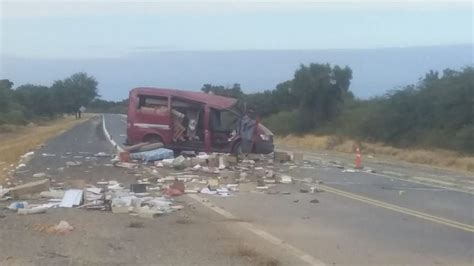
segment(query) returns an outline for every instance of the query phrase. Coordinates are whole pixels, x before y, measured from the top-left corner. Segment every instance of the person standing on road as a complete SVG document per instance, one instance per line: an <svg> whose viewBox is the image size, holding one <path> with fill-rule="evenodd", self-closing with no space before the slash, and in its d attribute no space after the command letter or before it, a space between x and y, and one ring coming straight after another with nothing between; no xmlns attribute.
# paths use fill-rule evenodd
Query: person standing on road
<svg viewBox="0 0 474 266"><path fill-rule="evenodd" d="M253 141L253 137L254 131L256 126L255 113L253 109L249 108L245 113L241 119L239 126L239 134L241 138L242 142L241 143L241 149L243 153L250 153L252 149Z"/></svg>
<svg viewBox="0 0 474 266"><path fill-rule="evenodd" d="M84 111L85 113L86 108L83 106L82 106L77 110L76 115L76 119L81 119L81 116Z"/></svg>

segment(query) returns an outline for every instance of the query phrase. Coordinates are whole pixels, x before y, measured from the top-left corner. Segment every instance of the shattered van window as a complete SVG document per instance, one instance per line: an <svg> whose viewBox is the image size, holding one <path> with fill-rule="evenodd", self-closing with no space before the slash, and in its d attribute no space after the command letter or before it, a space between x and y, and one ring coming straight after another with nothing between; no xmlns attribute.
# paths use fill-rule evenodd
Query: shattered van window
<svg viewBox="0 0 474 266"><path fill-rule="evenodd" d="M168 105L168 99L165 97L154 96L150 96L140 95L139 98L139 103L138 107L139 109L143 107L155 108L158 107L163 106L167 107Z"/></svg>

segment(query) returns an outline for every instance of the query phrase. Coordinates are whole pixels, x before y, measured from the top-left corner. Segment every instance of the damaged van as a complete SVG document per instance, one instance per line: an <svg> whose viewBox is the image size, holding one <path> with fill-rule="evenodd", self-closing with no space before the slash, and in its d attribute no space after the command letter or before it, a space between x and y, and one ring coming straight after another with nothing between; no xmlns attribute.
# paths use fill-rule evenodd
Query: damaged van
<svg viewBox="0 0 474 266"><path fill-rule="evenodd" d="M265 154L273 152L273 133L263 125L259 123L252 109L241 108L241 103L237 99L197 92L180 90L145 87L141 87L130 90L127 123L127 146L144 142L162 142L166 148L177 150L189 150L210 152L239 153L256 153Z"/></svg>

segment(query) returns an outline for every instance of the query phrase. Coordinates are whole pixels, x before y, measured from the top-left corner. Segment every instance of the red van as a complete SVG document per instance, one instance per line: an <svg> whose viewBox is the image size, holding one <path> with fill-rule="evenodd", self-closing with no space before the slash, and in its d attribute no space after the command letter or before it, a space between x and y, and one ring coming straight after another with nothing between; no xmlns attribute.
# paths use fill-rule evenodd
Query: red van
<svg viewBox="0 0 474 266"><path fill-rule="evenodd" d="M177 150L188 150L212 152L237 153L257 153L266 154L274 151L273 134L254 117L252 110L240 111L238 100L231 98L198 92L146 87L141 87L130 90L127 123L127 144L131 145L143 142L162 142L166 148Z"/></svg>

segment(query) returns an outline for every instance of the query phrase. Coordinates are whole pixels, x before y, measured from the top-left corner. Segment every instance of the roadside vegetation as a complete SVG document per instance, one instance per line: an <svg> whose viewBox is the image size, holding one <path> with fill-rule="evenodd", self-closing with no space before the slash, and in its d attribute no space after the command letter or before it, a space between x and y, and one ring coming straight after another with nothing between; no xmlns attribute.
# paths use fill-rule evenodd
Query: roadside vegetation
<svg viewBox="0 0 474 266"><path fill-rule="evenodd" d="M106 113L123 114L127 114L128 103L128 99L127 99L120 101L109 101L101 99L95 99L88 105L87 112L92 113Z"/></svg>
<svg viewBox="0 0 474 266"><path fill-rule="evenodd" d="M274 137L275 143L280 146L305 150L325 150L351 154L350 155L352 159L356 147L360 147L362 151L363 162L366 158L389 159L394 159L412 163L429 165L466 171L474 172L474 156L450 150L433 148L398 148L379 142L369 142L356 140L353 138L343 137L332 135L317 135L313 134L299 135L290 135Z"/></svg>
<svg viewBox="0 0 474 266"><path fill-rule="evenodd" d="M252 94L243 94L238 83L229 88L207 84L202 87L203 92L211 91L216 94L231 96L244 100L255 108L261 115L264 123L275 133L280 136L313 134L321 136L327 135L372 143L382 143L403 149L410 148L430 149L435 148L450 150L465 154L474 154L474 67L467 67L459 71L447 69L440 73L431 70L418 83L390 91L385 95L368 99L356 99L349 90L352 73L349 67L344 67L316 64L307 66L303 65L294 73L294 79L278 84L275 89Z"/></svg>
<svg viewBox="0 0 474 266"><path fill-rule="evenodd" d="M388 156L410 162L474 171L474 67L466 67L460 71L447 69L441 73L434 71L429 72L415 84L392 90L384 95L368 99L357 99L349 90L353 71L348 67L344 67L316 64L310 64L309 66L301 65L294 75L293 79L278 84L275 89L251 94L243 94L239 84L228 87L205 84L201 91L242 99L258 111L262 118L262 122L277 135L276 142L306 149L324 149L352 153L358 145L364 153Z"/></svg>
<svg viewBox="0 0 474 266"><path fill-rule="evenodd" d="M86 119L78 120L74 115L82 105L86 107L98 96L97 89L98 81L84 73L76 73L66 79L55 81L50 87L28 84L15 87L13 82L7 79L0 80L0 181L5 178L12 165L16 164L22 155L35 149L47 140L62 133L66 130Z"/></svg>
<svg viewBox="0 0 474 266"><path fill-rule="evenodd" d="M209 84L204 84L201 91L240 99L259 113L263 123L279 136L276 140L285 143L305 143L303 147L331 149L350 153L357 146L370 153L400 157L407 161L460 168L466 170L474 171L472 159L474 155L474 68L470 66L459 70L446 69L440 73L431 70L415 84L391 90L384 95L366 99L357 99L350 90L352 71L349 67L332 66L328 64L301 65L295 72L293 79L282 82L273 89L255 93L247 94L242 91L240 83L229 87ZM13 82L6 80L0 80L0 132L10 131L17 125L27 125L30 121L40 122L77 111L80 106L86 106L88 112L103 113L126 113L128 100L118 102L102 100L97 92L97 81L85 73L77 73L63 80L55 81L51 87L26 84L13 89ZM321 146L321 138L325 140Z"/></svg>
<svg viewBox="0 0 474 266"><path fill-rule="evenodd" d="M26 84L14 88L14 82L7 79L0 80L0 125L2 130L7 132L12 125L25 125L33 121L41 121L50 120L64 114L73 114L77 112L81 106L87 107L98 95L97 82L94 77L89 76L85 73L76 73L65 79L55 81L50 87L38 85Z"/></svg>

